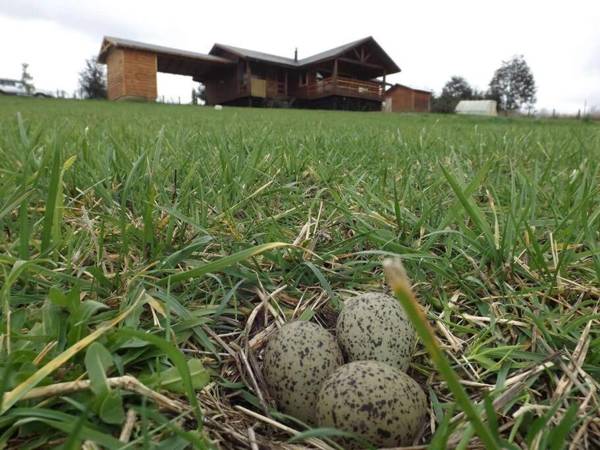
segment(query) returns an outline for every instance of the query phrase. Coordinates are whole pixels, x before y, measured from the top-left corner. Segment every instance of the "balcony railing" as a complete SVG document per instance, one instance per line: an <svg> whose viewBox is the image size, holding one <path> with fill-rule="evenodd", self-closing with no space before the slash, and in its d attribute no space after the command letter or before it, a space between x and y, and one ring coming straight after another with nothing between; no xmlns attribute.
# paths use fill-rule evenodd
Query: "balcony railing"
<svg viewBox="0 0 600 450"><path fill-rule="evenodd" d="M369 81L359 80L342 77L329 77L313 83L300 87L296 91L297 98L305 98L309 99L333 95L339 95L362 98L381 100L383 96L383 90L382 85L375 82Z"/></svg>

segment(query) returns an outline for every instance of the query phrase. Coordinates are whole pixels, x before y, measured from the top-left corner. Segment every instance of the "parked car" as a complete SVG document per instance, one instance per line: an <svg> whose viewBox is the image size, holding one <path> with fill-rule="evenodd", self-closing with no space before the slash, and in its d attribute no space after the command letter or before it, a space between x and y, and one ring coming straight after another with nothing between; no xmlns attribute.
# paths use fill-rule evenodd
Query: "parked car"
<svg viewBox="0 0 600 450"><path fill-rule="evenodd" d="M29 95L25 86L22 82L18 80L8 79L0 79L0 94L9 95L26 96L31 95L37 97L53 97L52 93L48 91L36 89Z"/></svg>

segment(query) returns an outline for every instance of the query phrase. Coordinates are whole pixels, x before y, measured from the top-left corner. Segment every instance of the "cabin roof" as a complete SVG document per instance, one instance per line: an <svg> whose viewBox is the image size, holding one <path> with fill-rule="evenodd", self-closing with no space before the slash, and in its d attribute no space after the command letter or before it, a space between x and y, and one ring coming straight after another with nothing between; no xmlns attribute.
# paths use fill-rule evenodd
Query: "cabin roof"
<svg viewBox="0 0 600 450"><path fill-rule="evenodd" d="M194 60L196 64L201 62L212 63L211 65L226 64L233 64L231 60L213 54L219 49L224 50L240 57L252 59L290 67L301 68L309 65L339 57L353 48L365 44L370 46L372 50L376 52L383 67L388 74L399 72L400 68L396 64L375 40L372 35L296 61L295 59L242 48L233 46L216 43L208 54L194 52L140 42L132 40L109 36L105 36L98 57L99 63L105 63L110 48L125 48L153 52L164 58L184 58L188 60Z"/></svg>
<svg viewBox="0 0 600 450"><path fill-rule="evenodd" d="M357 46L367 43L374 46L381 54L386 65L386 69L390 69L389 73L399 72L400 69L391 58L375 40L372 36L370 36L363 38L308 57L299 61L303 65L310 64L329 59L337 57Z"/></svg>
<svg viewBox="0 0 600 450"><path fill-rule="evenodd" d="M248 58L289 66L296 66L299 64L294 59L266 53L248 49L233 46L224 44L215 43L210 52L211 54L218 49L222 49L242 58Z"/></svg>
<svg viewBox="0 0 600 450"><path fill-rule="evenodd" d="M230 52L240 57L254 59L262 61L294 67L302 67L337 57L357 46L367 43L373 46L380 54L385 65L387 73L395 73L401 70L389 56L375 40L372 35L316 54L296 61L292 58L284 57L228 45L216 43L210 51L211 55L217 49L222 49Z"/></svg>
<svg viewBox="0 0 600 450"><path fill-rule="evenodd" d="M156 45L144 43L132 40L109 36L105 36L101 48L98 58L99 63L105 63L109 49L113 47L122 48L128 48L137 50L148 51L168 56L175 56L198 60L215 63L232 64L230 60L213 55L194 52Z"/></svg>

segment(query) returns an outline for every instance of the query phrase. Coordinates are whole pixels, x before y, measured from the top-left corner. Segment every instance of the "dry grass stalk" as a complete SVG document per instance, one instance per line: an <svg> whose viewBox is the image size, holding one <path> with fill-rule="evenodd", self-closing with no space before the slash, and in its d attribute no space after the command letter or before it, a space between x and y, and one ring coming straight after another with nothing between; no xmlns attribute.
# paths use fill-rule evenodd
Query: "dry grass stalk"
<svg viewBox="0 0 600 450"><path fill-rule="evenodd" d="M124 443L128 443L130 440L137 418L137 415L134 409L129 409L119 437L119 440Z"/></svg>
<svg viewBox="0 0 600 450"><path fill-rule="evenodd" d="M107 378L107 382L110 388L127 390L138 394L144 396L153 401L161 408L181 414L189 412L189 407L185 404L177 400L172 399L149 388L143 384L133 376L126 375L124 376ZM64 382L31 389L28 393L21 397L21 400L26 400L67 395L76 392L87 390L90 388L91 384L90 380L80 380L78 381Z"/></svg>

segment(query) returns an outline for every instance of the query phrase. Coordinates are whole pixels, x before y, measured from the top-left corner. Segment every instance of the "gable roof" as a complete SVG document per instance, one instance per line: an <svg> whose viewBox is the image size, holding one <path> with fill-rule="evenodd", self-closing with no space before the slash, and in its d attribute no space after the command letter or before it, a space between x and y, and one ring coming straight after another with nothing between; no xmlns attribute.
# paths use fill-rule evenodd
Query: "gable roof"
<svg viewBox="0 0 600 450"><path fill-rule="evenodd" d="M385 93L385 95L391 94L394 91L399 88L402 88L407 89L413 91L420 92L428 94L432 94L432 91L422 89L414 88L398 83L396 83L388 89Z"/></svg>
<svg viewBox="0 0 600 450"><path fill-rule="evenodd" d="M335 58L340 56L353 48L363 44L368 44L373 46L380 53L388 73L395 73L401 70L391 58L375 40L372 35L334 48L296 61L292 58L285 57L256 51L228 45L216 43L209 53L212 54L218 49L224 50L243 58L247 58L293 67L302 67L319 62Z"/></svg>
<svg viewBox="0 0 600 450"><path fill-rule="evenodd" d="M311 56L298 61L303 65L310 64L340 56L355 47L365 44L373 45L382 55L384 61L393 71L387 73L393 73L398 72L401 70L383 49L375 40L372 36L369 36L334 48Z"/></svg>

